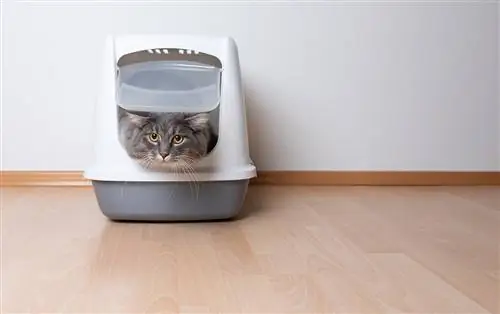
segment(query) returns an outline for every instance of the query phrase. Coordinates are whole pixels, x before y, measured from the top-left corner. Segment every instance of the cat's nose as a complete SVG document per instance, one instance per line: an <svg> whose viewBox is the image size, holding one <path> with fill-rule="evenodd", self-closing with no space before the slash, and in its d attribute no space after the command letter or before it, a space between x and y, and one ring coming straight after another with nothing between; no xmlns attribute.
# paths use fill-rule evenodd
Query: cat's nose
<svg viewBox="0 0 500 314"><path fill-rule="evenodd" d="M160 156L164 159L168 156L168 153L163 152L159 154L161 155Z"/></svg>

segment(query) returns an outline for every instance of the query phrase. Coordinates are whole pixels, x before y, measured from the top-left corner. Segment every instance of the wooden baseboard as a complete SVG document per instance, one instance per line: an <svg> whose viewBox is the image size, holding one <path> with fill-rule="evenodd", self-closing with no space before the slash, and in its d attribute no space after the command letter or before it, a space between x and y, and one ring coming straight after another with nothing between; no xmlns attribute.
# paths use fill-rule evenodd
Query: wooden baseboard
<svg viewBox="0 0 500 314"><path fill-rule="evenodd" d="M6 187L7 186L91 186L91 183L83 177L83 173L80 171L2 171L0 174L0 186Z"/></svg>
<svg viewBox="0 0 500 314"><path fill-rule="evenodd" d="M272 171L259 173L259 177L254 181L259 184L284 185L360 185L383 186L410 186L414 185L421 186L450 185L500 185L500 172L464 172L422 171Z"/></svg>
<svg viewBox="0 0 500 314"><path fill-rule="evenodd" d="M261 171L251 184L268 185L348 185L397 186L409 186L413 185L422 186L449 185L500 185L500 172L460 172L424 171L420 172L414 171ZM90 182L82 177L82 172L75 171L3 171L0 174L0 186L91 186Z"/></svg>

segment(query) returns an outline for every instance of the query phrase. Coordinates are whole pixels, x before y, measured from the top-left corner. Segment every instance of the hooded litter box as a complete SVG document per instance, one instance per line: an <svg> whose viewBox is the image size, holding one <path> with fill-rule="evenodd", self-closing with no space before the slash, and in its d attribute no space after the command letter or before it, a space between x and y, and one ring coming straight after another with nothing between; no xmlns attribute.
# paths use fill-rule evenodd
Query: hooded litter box
<svg viewBox="0 0 500 314"><path fill-rule="evenodd" d="M232 38L199 37L192 36L133 35L108 38L102 68L101 88L95 111L94 160L83 175L92 182L100 209L111 220L163 221L229 219L238 214L245 198L249 179L256 176L256 170L249 156L246 119L237 48ZM129 111L154 112L181 112L186 113L209 112L214 132L218 135L217 141L210 153L193 165L198 183L194 183L192 174L165 169L160 170L143 167L128 155L119 140L117 106Z"/></svg>

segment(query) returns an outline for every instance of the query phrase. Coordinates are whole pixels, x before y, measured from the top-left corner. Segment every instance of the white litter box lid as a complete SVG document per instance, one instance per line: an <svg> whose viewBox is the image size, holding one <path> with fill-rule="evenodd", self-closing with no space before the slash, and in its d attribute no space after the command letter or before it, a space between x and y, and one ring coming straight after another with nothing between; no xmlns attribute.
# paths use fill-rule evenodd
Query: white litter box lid
<svg viewBox="0 0 500 314"><path fill-rule="evenodd" d="M118 68L116 97L119 105L126 110L154 112L207 112L215 109L220 101L220 94L221 68L191 61L175 60L163 60L161 61L151 61L128 64Z"/></svg>
<svg viewBox="0 0 500 314"><path fill-rule="evenodd" d="M99 164L95 164L84 171L84 177L90 180L105 181L149 182L180 182L193 181L193 175L185 173L156 171L143 169L136 165L129 164L128 167L114 165L114 166ZM229 181L246 180L257 177L256 168L253 164L249 164L238 167L234 167L220 171L201 170L196 172L195 176L198 181Z"/></svg>

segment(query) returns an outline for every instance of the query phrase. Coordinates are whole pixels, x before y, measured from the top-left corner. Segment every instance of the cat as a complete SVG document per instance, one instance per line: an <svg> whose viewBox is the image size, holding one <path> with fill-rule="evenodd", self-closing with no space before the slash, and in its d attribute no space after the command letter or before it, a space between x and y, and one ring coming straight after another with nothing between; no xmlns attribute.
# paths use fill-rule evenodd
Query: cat
<svg viewBox="0 0 500 314"><path fill-rule="evenodd" d="M128 155L145 168L163 169L167 168L177 170L192 169L192 165L211 152L214 148L218 138L209 122L210 117L208 113L153 113L128 111L118 106L119 141Z"/></svg>

